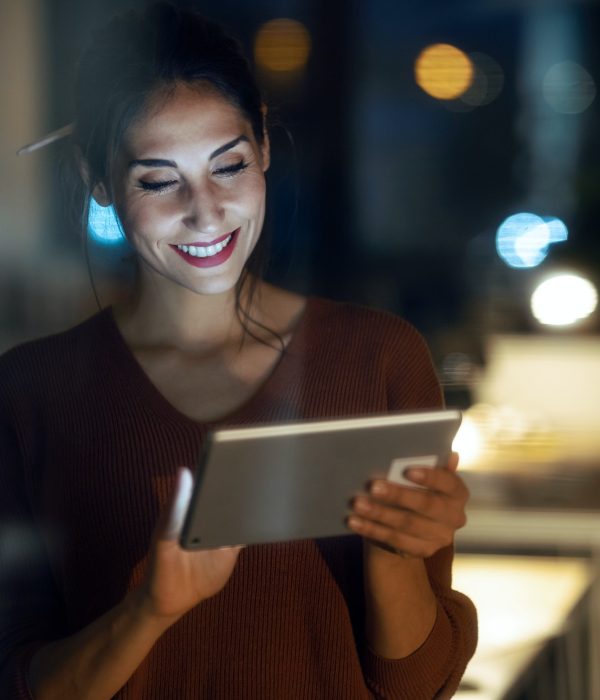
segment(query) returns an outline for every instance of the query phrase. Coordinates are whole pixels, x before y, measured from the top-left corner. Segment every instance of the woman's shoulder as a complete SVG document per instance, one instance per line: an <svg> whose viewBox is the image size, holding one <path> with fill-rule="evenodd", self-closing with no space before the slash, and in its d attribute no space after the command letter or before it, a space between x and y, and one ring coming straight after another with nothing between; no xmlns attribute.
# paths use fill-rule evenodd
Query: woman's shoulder
<svg viewBox="0 0 600 700"><path fill-rule="evenodd" d="M372 340L380 337L384 339L394 338L399 339L422 339L421 335L413 325L402 317L387 310L376 308L365 304L346 301L340 301L319 297L309 297L308 302L312 318L322 326L344 336L349 335L355 336L359 334Z"/></svg>
<svg viewBox="0 0 600 700"><path fill-rule="evenodd" d="M320 298L310 298L309 303L310 316L313 321L311 330L314 337L345 355L369 356L386 365L395 365L409 371L421 372L424 368L428 370L432 363L431 353L424 337L409 321L389 311L351 302L343 302Z"/></svg>
<svg viewBox="0 0 600 700"><path fill-rule="evenodd" d="M442 404L439 384L430 352L425 340L412 324L403 318L388 311L374 308L361 304L335 301L314 297L309 299L310 338L307 344L319 359L327 361L347 376L348 380L356 382L358 377L374 386L380 382L386 387L388 408L402 410L438 407Z"/></svg>

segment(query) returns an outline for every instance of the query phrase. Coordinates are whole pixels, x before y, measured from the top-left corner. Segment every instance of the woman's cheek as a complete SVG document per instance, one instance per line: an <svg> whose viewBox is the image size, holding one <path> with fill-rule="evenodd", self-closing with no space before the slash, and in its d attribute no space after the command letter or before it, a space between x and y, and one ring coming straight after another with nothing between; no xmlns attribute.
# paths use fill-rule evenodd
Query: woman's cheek
<svg viewBox="0 0 600 700"><path fill-rule="evenodd" d="M169 226L177 217L178 209L172 202L141 202L137 203L126 212L124 222L126 231L129 229L135 236L139 237L158 238L168 233Z"/></svg>
<svg viewBox="0 0 600 700"><path fill-rule="evenodd" d="M238 193L239 197L238 201L242 204L242 208L248 213L248 218L261 212L264 207L265 197L266 191L264 179L258 176L248 180L243 190Z"/></svg>

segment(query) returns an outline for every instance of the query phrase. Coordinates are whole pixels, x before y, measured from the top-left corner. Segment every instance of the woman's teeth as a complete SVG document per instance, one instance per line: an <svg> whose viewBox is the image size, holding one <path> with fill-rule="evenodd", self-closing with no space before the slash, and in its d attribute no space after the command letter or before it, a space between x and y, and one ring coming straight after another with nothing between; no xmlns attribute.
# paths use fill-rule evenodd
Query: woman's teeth
<svg viewBox="0 0 600 700"><path fill-rule="evenodd" d="M227 238L220 242L206 247L195 245L190 246L186 245L177 245L178 249L182 250L183 252L195 257L210 257L219 253L227 246L233 235L229 235Z"/></svg>

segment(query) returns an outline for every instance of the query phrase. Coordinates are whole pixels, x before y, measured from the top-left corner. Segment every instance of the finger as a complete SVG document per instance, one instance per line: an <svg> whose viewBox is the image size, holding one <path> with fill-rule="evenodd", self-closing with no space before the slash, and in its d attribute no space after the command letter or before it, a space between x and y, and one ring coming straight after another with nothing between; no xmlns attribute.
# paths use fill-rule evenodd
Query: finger
<svg viewBox="0 0 600 700"><path fill-rule="evenodd" d="M371 486L370 492L372 498L381 503L395 508L417 512L431 519L447 523L457 529L466 525L465 507L468 497L468 491L463 483L462 488L458 488L450 495L424 488L416 489L400 485L387 481L376 481Z"/></svg>
<svg viewBox="0 0 600 700"><path fill-rule="evenodd" d="M192 496L193 478L189 469L185 467L181 467L177 474L175 487L171 495L169 503L165 510L166 517L164 522L159 525L158 538L166 540L177 540L181 531L187 510Z"/></svg>
<svg viewBox="0 0 600 700"><path fill-rule="evenodd" d="M420 513L388 506L382 504L364 497L356 498L353 512L363 519L383 525L393 530L425 539L445 539L452 538L454 532L460 525L455 524L460 521L461 509L456 508L456 512L448 510L440 518L434 519Z"/></svg>
<svg viewBox="0 0 600 700"><path fill-rule="evenodd" d="M456 472L458 468L459 462L459 454L456 452L452 452L447 463L446 468L452 472Z"/></svg>
<svg viewBox="0 0 600 700"><path fill-rule="evenodd" d="M418 557L429 557L440 549L451 544L453 540L451 532L440 533L438 537L431 540L396 530L383 524L374 522L352 515L348 520L348 527L354 532L368 539L381 544L396 551Z"/></svg>
<svg viewBox="0 0 600 700"><path fill-rule="evenodd" d="M383 502L400 507L406 507L407 499L412 498L415 503L419 502L420 495L426 501L433 496L441 496L464 502L468 501L469 492L461 477L455 473L444 469L433 469L413 467L405 471L405 476L413 482L425 488L416 489L384 479L377 479L369 485L369 493L375 498Z"/></svg>
<svg viewBox="0 0 600 700"><path fill-rule="evenodd" d="M410 481L418 485L439 493L452 497L459 498L468 498L468 490L461 477L454 471L444 468L431 468L411 467L404 470L404 476Z"/></svg>

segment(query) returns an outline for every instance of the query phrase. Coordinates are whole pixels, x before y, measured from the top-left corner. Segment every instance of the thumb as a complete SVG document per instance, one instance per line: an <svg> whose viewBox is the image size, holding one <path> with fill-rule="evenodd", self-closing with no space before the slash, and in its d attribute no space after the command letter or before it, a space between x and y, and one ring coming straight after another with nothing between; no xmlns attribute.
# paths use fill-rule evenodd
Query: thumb
<svg viewBox="0 0 600 700"><path fill-rule="evenodd" d="M193 477L190 470L185 467L180 467L177 474L175 486L161 519L157 534L159 539L173 540L177 540L181 531L191 498L193 486Z"/></svg>
<svg viewBox="0 0 600 700"><path fill-rule="evenodd" d="M459 461L459 454L456 452L452 452L449 458L447 465L447 469L453 472L456 472L458 467Z"/></svg>

